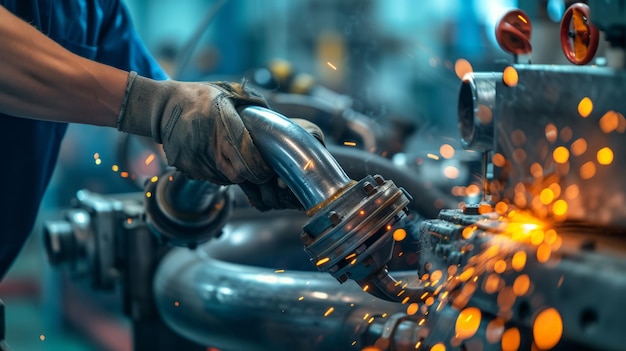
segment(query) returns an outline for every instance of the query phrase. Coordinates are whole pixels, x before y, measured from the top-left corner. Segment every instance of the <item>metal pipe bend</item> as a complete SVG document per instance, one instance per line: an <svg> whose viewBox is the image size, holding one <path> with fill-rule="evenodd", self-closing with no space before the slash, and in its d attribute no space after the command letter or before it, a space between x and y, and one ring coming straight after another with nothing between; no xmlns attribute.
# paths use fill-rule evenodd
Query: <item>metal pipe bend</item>
<svg viewBox="0 0 626 351"><path fill-rule="evenodd" d="M285 216L283 212L273 217L267 213L262 217L235 221L225 227L223 236L199 247L193 251L183 248L175 248L160 261L154 280L155 302L163 320L179 334L202 345L213 346L225 351L246 350L342 350L352 348L351 344L365 331L355 324L367 313L371 316L403 312L407 306L378 299L366 293L356 284L341 285L327 273L301 271L301 268L314 269L303 251L297 234L306 219L302 213ZM414 270L394 274L402 279L415 276Z"/></svg>

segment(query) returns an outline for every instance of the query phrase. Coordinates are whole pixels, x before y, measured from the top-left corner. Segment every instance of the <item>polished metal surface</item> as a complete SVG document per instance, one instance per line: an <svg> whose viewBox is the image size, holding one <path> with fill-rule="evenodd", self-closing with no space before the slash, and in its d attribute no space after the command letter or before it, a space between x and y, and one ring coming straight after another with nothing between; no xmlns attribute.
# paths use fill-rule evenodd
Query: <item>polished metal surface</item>
<svg viewBox="0 0 626 351"><path fill-rule="evenodd" d="M243 109L240 113L243 120L261 154L268 164L287 184L304 207L308 210L330 198L348 185L351 181L337 162L324 147L321 143L289 119L273 111L258 106L251 106Z"/></svg>
<svg viewBox="0 0 626 351"><path fill-rule="evenodd" d="M496 103L496 86L502 82L502 73L496 72L486 72L484 73L471 73L465 76L463 79L459 96L458 111L458 117L459 129L461 133L461 143L466 149L470 149L478 151L488 151L494 149L494 117L493 113Z"/></svg>
<svg viewBox="0 0 626 351"><path fill-rule="evenodd" d="M362 344L359 335L366 332L368 316L389 315L406 310L406 305L379 300L364 292L354 283L341 285L328 274L306 271L313 268L302 250L298 236L300 229L307 219L301 212L234 219L225 229L223 236L192 251L180 248L172 250L159 264L154 281L155 298L160 314L171 328L191 340L226 351L285 350L347 350L367 346ZM400 278L415 276L415 271L396 272Z"/></svg>

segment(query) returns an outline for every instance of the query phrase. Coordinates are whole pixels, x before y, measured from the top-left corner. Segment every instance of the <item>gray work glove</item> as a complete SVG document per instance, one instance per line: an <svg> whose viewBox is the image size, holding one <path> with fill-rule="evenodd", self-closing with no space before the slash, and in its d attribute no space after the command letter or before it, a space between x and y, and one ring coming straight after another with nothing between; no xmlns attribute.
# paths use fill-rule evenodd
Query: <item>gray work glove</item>
<svg viewBox="0 0 626 351"><path fill-rule="evenodd" d="M151 137L158 143L162 143L169 165L175 167L190 178L208 180L217 184L233 184L249 181L256 184L267 182L274 174L255 148L249 133L236 111L236 107L250 105L267 106L263 97L239 84L231 83L199 83L168 81L157 81L139 76L135 72L130 72L123 106L120 113L117 126L120 131Z"/></svg>
<svg viewBox="0 0 626 351"><path fill-rule="evenodd" d="M302 208L289 188L278 186L278 178L271 168L266 164L256 148L236 109L251 105L267 107L266 101L261 95L242 84L222 82L200 83L169 81L157 81L139 76L134 72L130 72L123 104L118 120L117 126L120 131L151 137L158 143L162 143L169 164L193 179L205 179L217 184L247 184L242 187L255 207L264 210L271 208ZM316 129L321 133L315 124L310 125L307 130ZM268 195L268 191L280 191L281 194Z"/></svg>

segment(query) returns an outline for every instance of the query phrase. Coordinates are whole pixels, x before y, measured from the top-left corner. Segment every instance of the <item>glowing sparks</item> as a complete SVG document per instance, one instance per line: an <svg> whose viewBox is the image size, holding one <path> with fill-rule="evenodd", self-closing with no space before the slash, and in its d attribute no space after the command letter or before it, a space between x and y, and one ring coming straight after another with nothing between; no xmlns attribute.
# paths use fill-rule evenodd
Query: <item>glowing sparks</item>
<svg viewBox="0 0 626 351"><path fill-rule="evenodd" d="M102 160L100 159L96 159L95 162L96 165L100 165L102 162Z"/></svg>
<svg viewBox="0 0 626 351"><path fill-rule="evenodd" d="M509 329L508 329L502 334L501 345L502 351L515 351L519 350L521 340L521 336L519 330L514 327Z"/></svg>
<svg viewBox="0 0 626 351"><path fill-rule="evenodd" d="M431 153L427 153L427 155L426 156L431 159L435 160L439 160L439 156L436 155Z"/></svg>
<svg viewBox="0 0 626 351"><path fill-rule="evenodd" d="M129 173L125 171L121 171L123 172L120 172L120 176L123 178L127 178L129 177Z"/></svg>
<svg viewBox="0 0 626 351"><path fill-rule="evenodd" d="M561 338L563 333L563 321L558 311L553 308L547 308L538 314L533 324L533 335L534 341L538 348L542 350L546 350L551 349L557 345Z"/></svg>
<svg viewBox="0 0 626 351"><path fill-rule="evenodd" d="M324 317L328 317L330 315L334 312L334 307L330 307L324 314Z"/></svg>
<svg viewBox="0 0 626 351"><path fill-rule="evenodd" d="M310 161L309 159L305 165L304 164L303 170L309 170L313 168L313 161L311 158Z"/></svg>
<svg viewBox="0 0 626 351"><path fill-rule="evenodd" d="M492 161L495 166L500 167L504 167L506 163L506 159L503 155L499 153L495 153L492 158Z"/></svg>
<svg viewBox="0 0 626 351"><path fill-rule="evenodd" d="M480 325L482 315L480 309L473 307L469 307L462 310L459 314L456 321L455 328L456 337L460 339L466 339L470 338L476 334Z"/></svg>
<svg viewBox="0 0 626 351"><path fill-rule="evenodd" d="M316 266L320 266L330 261L330 258L326 257L321 259L316 262Z"/></svg>
<svg viewBox="0 0 626 351"><path fill-rule="evenodd" d="M553 158L555 162L560 163L562 164L567 162L569 158L569 151L566 147L562 146L558 146L553 152Z"/></svg>
<svg viewBox="0 0 626 351"><path fill-rule="evenodd" d="M529 277L527 274L523 274L518 276L515 280L513 284L513 291L515 295L519 297L523 296L529 291L531 282Z"/></svg>
<svg viewBox="0 0 626 351"><path fill-rule="evenodd" d="M402 228L397 228L393 233L393 237L395 241L402 241L406 238L407 234L406 230Z"/></svg>
<svg viewBox="0 0 626 351"><path fill-rule="evenodd" d="M557 216L561 216L566 214L568 209L568 205L566 201L561 199L562 200L557 200L553 205L552 209L553 213Z"/></svg>
<svg viewBox="0 0 626 351"><path fill-rule="evenodd" d="M469 74L473 72L473 68L469 61L465 59L459 59L455 62L454 69L456 74L458 78L463 80L467 74Z"/></svg>
<svg viewBox="0 0 626 351"><path fill-rule="evenodd" d="M283 269L279 269L275 270L275 273L283 273L286 271Z"/></svg>
<svg viewBox="0 0 626 351"><path fill-rule="evenodd" d="M545 243L538 246L536 255L537 257L537 261L541 263L545 263L550 259L551 253L551 248L547 243L546 245Z"/></svg>
<svg viewBox="0 0 626 351"><path fill-rule="evenodd" d="M447 144L443 144L442 146L441 144L439 151L442 157L446 159L450 159L454 157L455 153L455 152L454 148L451 145Z"/></svg>
<svg viewBox="0 0 626 351"><path fill-rule="evenodd" d="M148 191L148 192L145 193L146 198L151 198L152 197L152 193Z"/></svg>
<svg viewBox="0 0 626 351"><path fill-rule="evenodd" d="M119 170L119 166L117 165L112 165L112 167L111 167L113 172L118 172Z"/></svg>
<svg viewBox="0 0 626 351"><path fill-rule="evenodd" d="M543 203L545 205L549 205L554 199L554 193L551 189L547 188L546 188L542 190L539 197L542 204Z"/></svg>
<svg viewBox="0 0 626 351"><path fill-rule="evenodd" d="M418 312L419 306L417 303L412 303L408 305L406 313L411 316L411 315L415 315Z"/></svg>
<svg viewBox="0 0 626 351"><path fill-rule="evenodd" d="M355 147L357 144L356 142L352 141L344 141L343 144L345 146Z"/></svg>
<svg viewBox="0 0 626 351"><path fill-rule="evenodd" d="M336 71L337 69L338 68L334 65L329 61L328 60L327 64L330 68Z"/></svg>
<svg viewBox="0 0 626 351"><path fill-rule="evenodd" d="M430 351L446 351L446 348L444 344L442 343L438 343L434 345L433 345Z"/></svg>
<svg viewBox="0 0 626 351"><path fill-rule="evenodd" d="M614 155L612 149L608 147L605 147L600 149L597 153L597 160L600 165L608 165L612 163L614 158Z"/></svg>
<svg viewBox="0 0 626 351"><path fill-rule="evenodd" d="M304 296L300 296L298 299L298 301L303 301L304 300Z"/></svg>
<svg viewBox="0 0 626 351"><path fill-rule="evenodd" d="M149 180L153 183L156 183L158 180L159 179L158 176L154 176Z"/></svg>
<svg viewBox="0 0 626 351"><path fill-rule="evenodd" d="M459 177L460 173L459 169L457 167L453 166L446 166L443 171L445 177L449 179L456 179Z"/></svg>
<svg viewBox="0 0 626 351"><path fill-rule="evenodd" d="M524 269L526 264L527 259L527 255L525 251L518 251L513 255L512 260L512 268L516 271L518 272Z"/></svg>
<svg viewBox="0 0 626 351"><path fill-rule="evenodd" d="M572 154L576 156L580 156L586 152L587 148L587 143L585 139L581 138L579 138L571 144L571 148Z"/></svg>
<svg viewBox="0 0 626 351"><path fill-rule="evenodd" d="M619 116L617 112L611 110L606 113L599 121L599 125L601 130L606 134L608 134L618 129L619 128L620 120Z"/></svg>
<svg viewBox="0 0 626 351"><path fill-rule="evenodd" d="M508 66L504 69L503 74L503 81L507 86L512 87L516 86L518 83L519 78L517 70L513 67L512 66Z"/></svg>
<svg viewBox="0 0 626 351"><path fill-rule="evenodd" d="M154 153L150 154L144 161L145 165L149 165L154 161L155 157L156 157Z"/></svg>
<svg viewBox="0 0 626 351"><path fill-rule="evenodd" d="M45 340L45 335L41 334L39 337L40 340L43 341Z"/></svg>
<svg viewBox="0 0 626 351"><path fill-rule="evenodd" d="M584 163L580 168L580 175L582 179L590 179L594 177L596 173L596 168L595 164L591 161Z"/></svg>
<svg viewBox="0 0 626 351"><path fill-rule="evenodd" d="M586 118L590 115L593 109L593 104L592 100L588 97L583 97L585 98L581 99L578 105L578 113L579 113L581 117Z"/></svg>

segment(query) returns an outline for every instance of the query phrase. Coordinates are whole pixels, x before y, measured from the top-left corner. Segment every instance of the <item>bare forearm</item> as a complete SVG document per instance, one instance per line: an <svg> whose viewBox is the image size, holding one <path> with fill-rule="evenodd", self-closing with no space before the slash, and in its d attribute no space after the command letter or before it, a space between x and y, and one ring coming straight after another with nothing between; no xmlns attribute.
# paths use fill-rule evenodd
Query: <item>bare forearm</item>
<svg viewBox="0 0 626 351"><path fill-rule="evenodd" d="M128 73L114 68L91 61L71 53L41 33L0 6L0 82L0 112L20 117L109 126L115 127L123 99Z"/></svg>

